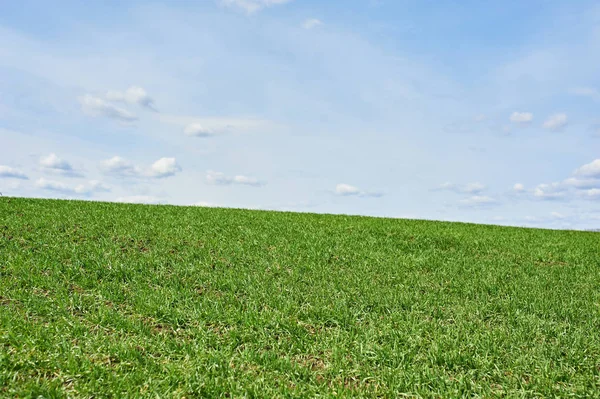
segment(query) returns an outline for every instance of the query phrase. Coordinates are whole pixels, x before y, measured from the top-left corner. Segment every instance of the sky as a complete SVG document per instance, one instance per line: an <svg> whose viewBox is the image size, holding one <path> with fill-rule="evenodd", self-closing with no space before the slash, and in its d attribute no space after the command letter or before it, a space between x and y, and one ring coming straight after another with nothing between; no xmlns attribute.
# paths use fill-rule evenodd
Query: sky
<svg viewBox="0 0 600 399"><path fill-rule="evenodd" d="M600 6L597 1L363 0L292 0L56 1L0 1L0 191L5 196L225 207L441 220L564 229L600 229Z"/></svg>

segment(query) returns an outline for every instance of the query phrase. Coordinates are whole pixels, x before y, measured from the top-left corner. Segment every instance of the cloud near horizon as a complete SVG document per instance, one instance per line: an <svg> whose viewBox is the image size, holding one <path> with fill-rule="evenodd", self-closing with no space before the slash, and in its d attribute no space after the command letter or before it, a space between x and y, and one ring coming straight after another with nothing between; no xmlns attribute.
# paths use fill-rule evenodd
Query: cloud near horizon
<svg viewBox="0 0 600 399"><path fill-rule="evenodd" d="M172 176L181 171L182 169L174 157L163 157L154 162L150 167L145 169L132 163L132 162L118 156L113 156L112 158L102 161L100 167L105 174L121 177L138 178L163 178Z"/></svg>
<svg viewBox="0 0 600 399"><path fill-rule="evenodd" d="M206 174L206 180L208 184L217 185L246 185L250 186L259 187L264 185L267 183L262 182L255 178L242 175L237 175L232 177L228 176L221 172L217 172L210 170Z"/></svg>
<svg viewBox="0 0 600 399"><path fill-rule="evenodd" d="M39 178L36 182L37 187L45 190L67 195L91 195L98 192L107 192L111 191L110 187L99 181L93 180L85 184L80 184L76 186L72 186L59 181L44 179L46 178Z"/></svg>
<svg viewBox="0 0 600 399"><path fill-rule="evenodd" d="M29 177L23 172L17 169L4 165L0 165L0 178L11 178L25 180L29 180Z"/></svg>
<svg viewBox="0 0 600 399"><path fill-rule="evenodd" d="M470 197L466 199L461 200L460 203L462 206L471 207L476 207L496 205L499 202L492 197L486 196L475 195Z"/></svg>
<svg viewBox="0 0 600 399"><path fill-rule="evenodd" d="M361 197L373 197L375 198L383 196L383 193L375 192L364 191L354 186L344 183L340 183L336 185L334 192L336 195L346 197L354 196Z"/></svg>

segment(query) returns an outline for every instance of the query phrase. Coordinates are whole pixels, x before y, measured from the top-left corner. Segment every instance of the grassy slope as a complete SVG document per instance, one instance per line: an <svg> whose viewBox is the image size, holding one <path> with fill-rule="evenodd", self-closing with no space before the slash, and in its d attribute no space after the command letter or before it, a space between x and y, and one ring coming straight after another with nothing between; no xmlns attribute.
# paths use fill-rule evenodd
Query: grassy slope
<svg viewBox="0 0 600 399"><path fill-rule="evenodd" d="M252 397L333 395L397 397L401 393L427 397L490 396L600 396L600 234L373 218L215 209L0 198L0 396L38 396L155 397L244 396Z"/></svg>

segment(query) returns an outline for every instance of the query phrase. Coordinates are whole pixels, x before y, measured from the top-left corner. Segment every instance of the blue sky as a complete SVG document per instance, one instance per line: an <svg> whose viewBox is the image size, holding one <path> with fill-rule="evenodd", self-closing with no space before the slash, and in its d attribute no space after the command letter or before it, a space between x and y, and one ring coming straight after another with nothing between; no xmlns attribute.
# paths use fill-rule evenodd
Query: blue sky
<svg viewBox="0 0 600 399"><path fill-rule="evenodd" d="M591 1L484 1L351 0L339 1L292 0L221 0L153 2L133 1L25 1L0 3L0 189L3 195L191 205L204 205L445 220L557 228L600 228L600 5Z"/></svg>

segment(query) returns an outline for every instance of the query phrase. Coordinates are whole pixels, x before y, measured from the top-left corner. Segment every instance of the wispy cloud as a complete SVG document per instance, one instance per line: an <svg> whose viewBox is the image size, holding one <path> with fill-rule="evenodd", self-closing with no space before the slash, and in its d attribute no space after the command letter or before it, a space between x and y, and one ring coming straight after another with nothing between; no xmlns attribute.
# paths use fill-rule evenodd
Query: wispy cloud
<svg viewBox="0 0 600 399"><path fill-rule="evenodd" d="M303 28L309 30L313 29L324 24L323 23L321 20L315 18L311 18L306 20L305 20L302 25Z"/></svg>
<svg viewBox="0 0 600 399"><path fill-rule="evenodd" d="M598 89L590 87L575 87L570 90L570 93L574 95L591 98L595 100L600 100L600 92Z"/></svg>
<svg viewBox="0 0 600 399"><path fill-rule="evenodd" d="M341 183L336 185L334 192L336 195L350 197L348 196L367 197L379 197L383 196L383 193L366 191L362 190L357 187L345 183Z"/></svg>
<svg viewBox="0 0 600 399"><path fill-rule="evenodd" d="M545 129L554 130L556 131L561 130L567 125L568 121L567 115L563 113L558 113L551 116L544 122L543 126Z"/></svg>
<svg viewBox="0 0 600 399"><path fill-rule="evenodd" d="M240 185L245 185L257 187L265 185L266 183L260 181L256 178L242 175L237 175L232 177L228 176L221 172L209 170L206 175L206 179L207 183L215 185L229 185L233 184Z"/></svg>
<svg viewBox="0 0 600 399"><path fill-rule="evenodd" d="M491 197L487 196L480 196L476 195L460 201L460 205L466 207L478 207L489 206L498 204L497 200Z"/></svg>
<svg viewBox="0 0 600 399"><path fill-rule="evenodd" d="M516 124L525 125L530 124L533 120L533 114L529 112L513 112L510 116L510 121Z"/></svg>
<svg viewBox="0 0 600 399"><path fill-rule="evenodd" d="M152 111L157 112L154 102L153 98L149 96L147 92L143 88L136 86L130 86L127 90L123 92L119 91L108 91L106 95L107 100L111 101L122 102L132 104L136 104Z"/></svg>
<svg viewBox="0 0 600 399"><path fill-rule="evenodd" d="M518 193L522 193L526 191L525 186L521 183L516 183L513 187L513 192Z"/></svg>
<svg viewBox="0 0 600 399"><path fill-rule="evenodd" d="M79 194L89 195L98 192L110 192L111 188L103 183L97 180L93 180L85 184L81 184L75 187L74 191Z"/></svg>
<svg viewBox="0 0 600 399"><path fill-rule="evenodd" d="M36 187L49 191L57 192L62 194L75 195L91 195L98 192L106 192L110 191L110 187L97 180L93 180L85 184L81 184L73 187L62 182L41 178L36 181Z"/></svg>
<svg viewBox="0 0 600 399"><path fill-rule="evenodd" d="M86 115L94 117L106 117L119 120L123 122L131 122L138 119L135 115L124 109L116 106L108 102L101 98L87 94L79 98L80 103L83 111Z"/></svg>
<svg viewBox="0 0 600 399"><path fill-rule="evenodd" d="M142 170L140 168L129 161L118 156L115 156L111 158L106 160L101 163L101 168L104 173L109 174L115 175L123 177L138 177L142 175Z"/></svg>
<svg viewBox="0 0 600 399"><path fill-rule="evenodd" d="M477 194L482 192L486 190L486 186L481 183L477 182L468 183L463 185L450 182L447 182L442 184L434 190L442 191L445 190L460 193L473 194Z"/></svg>
<svg viewBox="0 0 600 399"><path fill-rule="evenodd" d="M175 158L164 157L154 162L150 167L145 169L132 163L130 161L115 155L114 157L101 162L101 169L105 174L122 177L139 178L147 177L152 178L163 178L175 175L182 170Z"/></svg>
<svg viewBox="0 0 600 399"><path fill-rule="evenodd" d="M27 180L29 179L27 175L23 172L17 169L7 166L3 165L0 165L0 178L12 178L16 179Z"/></svg>
<svg viewBox="0 0 600 399"><path fill-rule="evenodd" d="M585 190L582 194L585 198L593 200L597 200L600 199L600 189L596 188L593 189Z"/></svg>
<svg viewBox="0 0 600 399"><path fill-rule="evenodd" d="M206 127L203 125L199 123L192 123L188 125L187 125L184 130L185 135L189 136L200 137L211 137L215 135L215 131Z"/></svg>
<svg viewBox="0 0 600 399"><path fill-rule="evenodd" d="M579 189L583 189L600 188L600 179L590 178L571 177L563 180L563 185L574 188Z"/></svg>
<svg viewBox="0 0 600 399"><path fill-rule="evenodd" d="M565 187L559 182L553 182L555 183L544 184L540 184L533 189L533 194L535 198L543 200L557 200L564 199L567 195Z"/></svg>
<svg viewBox="0 0 600 399"><path fill-rule="evenodd" d="M159 122L178 126L183 130L185 135L200 137L206 137L229 132L262 132L275 130L284 127L270 120L262 118L244 117L204 117L180 115L175 115L162 113L158 113L155 117Z"/></svg>
<svg viewBox="0 0 600 399"><path fill-rule="evenodd" d="M290 2L293 0L219 0L219 3L225 6L244 11L250 14L261 10L265 8L277 5L282 5Z"/></svg>
<svg viewBox="0 0 600 399"><path fill-rule="evenodd" d="M53 191L65 194L71 194L75 193L74 189L70 187L64 183L43 178L41 178L36 181L36 186L39 188L44 189L49 191Z"/></svg>

